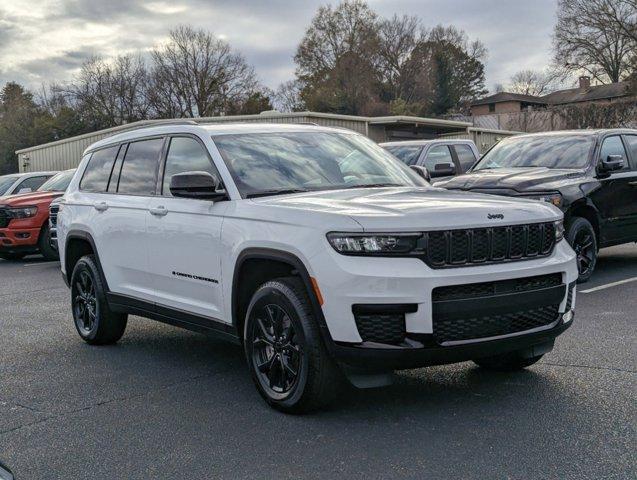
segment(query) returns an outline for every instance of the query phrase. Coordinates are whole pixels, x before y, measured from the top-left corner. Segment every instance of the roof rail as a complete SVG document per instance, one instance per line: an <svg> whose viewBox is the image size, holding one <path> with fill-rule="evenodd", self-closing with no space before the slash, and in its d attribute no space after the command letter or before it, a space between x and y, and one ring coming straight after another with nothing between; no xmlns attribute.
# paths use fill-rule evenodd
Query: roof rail
<svg viewBox="0 0 637 480"><path fill-rule="evenodd" d="M198 125L199 123L194 120L190 119L167 119L165 120L159 119L155 120L150 120L140 121L144 123L137 125L131 124L130 128L123 128L121 133L124 133L140 129L168 125ZM122 127L126 127L123 124Z"/></svg>

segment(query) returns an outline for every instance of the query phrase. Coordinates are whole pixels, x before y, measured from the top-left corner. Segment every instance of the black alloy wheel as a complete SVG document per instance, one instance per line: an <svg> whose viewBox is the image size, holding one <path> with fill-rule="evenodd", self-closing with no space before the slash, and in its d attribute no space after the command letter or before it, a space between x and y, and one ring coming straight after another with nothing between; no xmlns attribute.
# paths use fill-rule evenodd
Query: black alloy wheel
<svg viewBox="0 0 637 480"><path fill-rule="evenodd" d="M587 219L575 216L568 227L567 238L576 255L576 259L578 270L578 283L583 283L589 280L592 275L596 265L598 252L596 234L591 224Z"/></svg>
<svg viewBox="0 0 637 480"><path fill-rule="evenodd" d="M96 319L99 312L99 306L97 302L94 280L87 270L83 270L79 272L72 286L73 310L74 320L79 331L86 336L90 335L96 325Z"/></svg>
<svg viewBox="0 0 637 480"><path fill-rule="evenodd" d="M255 320L252 324L253 331L252 336L252 361L260 383L273 398L284 398L297 384L301 366L302 354L295 329L289 314L278 304L267 304L253 312Z"/></svg>

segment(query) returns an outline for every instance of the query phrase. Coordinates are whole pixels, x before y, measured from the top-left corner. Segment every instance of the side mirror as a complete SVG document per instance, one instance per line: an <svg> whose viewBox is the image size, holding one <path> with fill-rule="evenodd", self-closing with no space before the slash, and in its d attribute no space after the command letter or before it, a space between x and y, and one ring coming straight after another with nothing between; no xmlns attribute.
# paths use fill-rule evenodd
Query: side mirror
<svg viewBox="0 0 637 480"><path fill-rule="evenodd" d="M410 168L414 171L421 177L428 182L431 182L431 176L427 168L421 166L415 165L410 165Z"/></svg>
<svg viewBox="0 0 637 480"><path fill-rule="evenodd" d="M430 174L432 178L443 177L448 176L452 176L456 174L456 169L455 165L447 163L441 163L435 165L433 170Z"/></svg>
<svg viewBox="0 0 637 480"><path fill-rule="evenodd" d="M205 200L221 200L227 198L227 194L223 188L220 180L214 175L207 172L199 171L191 171L172 175L170 183L170 192L174 197L189 198Z"/></svg>
<svg viewBox="0 0 637 480"><path fill-rule="evenodd" d="M606 173L618 170L621 170L624 166L624 157L621 155L608 155L606 158L601 160L600 166L600 170L602 173Z"/></svg>
<svg viewBox="0 0 637 480"><path fill-rule="evenodd" d="M20 188L17 193L19 194L26 193L31 193L32 191L32 189L28 187L24 187L26 188Z"/></svg>

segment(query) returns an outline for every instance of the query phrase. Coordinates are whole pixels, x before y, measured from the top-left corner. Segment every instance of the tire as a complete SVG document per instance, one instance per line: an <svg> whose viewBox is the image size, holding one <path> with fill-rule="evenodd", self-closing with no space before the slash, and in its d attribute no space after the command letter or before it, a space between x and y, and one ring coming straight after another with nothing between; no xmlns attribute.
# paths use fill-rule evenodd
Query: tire
<svg viewBox="0 0 637 480"><path fill-rule="evenodd" d="M42 228L38 241L38 249L45 259L50 261L59 260L59 255L58 251L54 249L50 242L50 237L49 226L47 225Z"/></svg>
<svg viewBox="0 0 637 480"><path fill-rule="evenodd" d="M79 335L87 343L93 345L101 345L114 344L121 338L125 331L127 323L127 314L112 312L106 300L106 292L100 276L94 255L88 255L81 258L76 264L71 277L71 299L74 324Z"/></svg>
<svg viewBox="0 0 637 480"><path fill-rule="evenodd" d="M544 355L539 355L532 357L522 357L519 352L513 352L507 354L499 355L477 359L473 359L474 363L481 367L489 370L505 372L518 371L530 366L539 361Z"/></svg>
<svg viewBox="0 0 637 480"><path fill-rule="evenodd" d="M329 355L321 337L318 324L314 316L309 297L303 283L297 277L286 277L266 282L254 293L247 310L244 332L244 349L252 378L260 394L271 407L287 413L304 413L323 407L332 401L336 395L342 379L341 373L334 361Z"/></svg>
<svg viewBox="0 0 637 480"><path fill-rule="evenodd" d="M574 217L570 224L566 235L569 243L575 251L577 257L577 261L579 274L577 282L584 283L590 279L594 271L596 265L598 252L596 234L591 224L587 219L580 217Z"/></svg>
<svg viewBox="0 0 637 480"><path fill-rule="evenodd" d="M2 253L4 254L0 254L0 258L1 258L8 261L15 261L23 259L25 256L25 254L17 253Z"/></svg>

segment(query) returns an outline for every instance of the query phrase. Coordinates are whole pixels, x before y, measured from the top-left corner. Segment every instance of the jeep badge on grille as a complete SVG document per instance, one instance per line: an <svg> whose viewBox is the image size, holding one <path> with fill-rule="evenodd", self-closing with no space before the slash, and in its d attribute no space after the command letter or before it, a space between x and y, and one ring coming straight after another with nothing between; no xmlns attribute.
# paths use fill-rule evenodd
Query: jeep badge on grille
<svg viewBox="0 0 637 480"><path fill-rule="evenodd" d="M504 215L502 214L493 214L489 213L487 216L488 219L504 219Z"/></svg>

